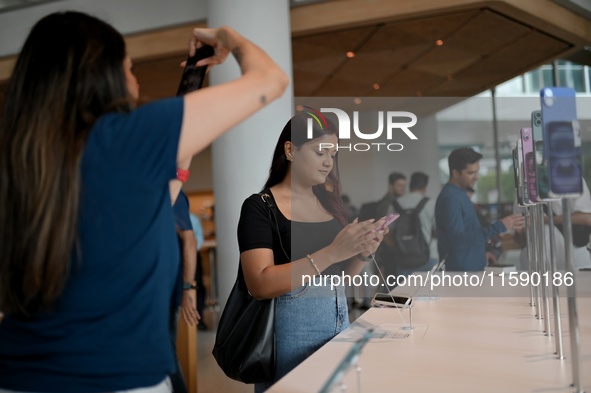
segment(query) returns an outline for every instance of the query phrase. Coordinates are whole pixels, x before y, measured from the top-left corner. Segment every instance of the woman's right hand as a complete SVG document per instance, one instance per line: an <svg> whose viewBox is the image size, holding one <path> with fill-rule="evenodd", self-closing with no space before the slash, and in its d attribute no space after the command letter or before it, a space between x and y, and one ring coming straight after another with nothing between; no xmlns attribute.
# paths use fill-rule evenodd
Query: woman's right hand
<svg viewBox="0 0 591 393"><path fill-rule="evenodd" d="M376 221L372 219L366 221L360 222L356 219L341 230L329 246L330 252L334 260L338 262L346 260L355 256L369 249L373 249L379 247L379 240L376 239L376 232L381 234L383 230L379 228L383 225L384 219Z"/></svg>
<svg viewBox="0 0 591 393"><path fill-rule="evenodd" d="M194 29L189 41L189 56L194 56L196 48L197 48L205 44L213 47L215 51L214 55L208 58L203 59L196 63L197 66L205 66L221 64L225 61L229 54L237 45L236 41L241 36L229 27L221 27L219 28L196 28Z"/></svg>

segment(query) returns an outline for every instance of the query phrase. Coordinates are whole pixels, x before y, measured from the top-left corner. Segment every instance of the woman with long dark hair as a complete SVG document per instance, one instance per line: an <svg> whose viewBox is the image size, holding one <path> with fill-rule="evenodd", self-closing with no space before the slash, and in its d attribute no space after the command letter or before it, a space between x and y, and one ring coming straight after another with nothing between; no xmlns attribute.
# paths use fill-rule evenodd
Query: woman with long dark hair
<svg viewBox="0 0 591 393"><path fill-rule="evenodd" d="M54 13L40 20L31 31L18 58L8 87L0 124L0 309L6 314L0 325L0 392L110 392L149 387L150 392L167 392L165 378L175 370L167 326L172 291L180 261L171 206L181 186L176 174L188 168L192 156L210 144L217 136L282 94L288 82L287 77L262 50L229 28L192 30L189 55L204 43L215 47L215 54L198 65L221 64L232 51L241 68L242 76L235 81L135 108L139 90L121 34L102 20L77 12Z"/></svg>
<svg viewBox="0 0 591 393"><path fill-rule="evenodd" d="M276 145L268 180L261 193L250 196L243 204L238 231L241 263L249 292L256 298L263 299L275 298L276 381L349 325L344 285L331 286L331 280L323 281L324 276L347 274L351 276L358 274L376 250L387 231L379 229L385 220L360 222L356 219L350 224L342 201L336 148L338 144L337 129L317 111L308 109L295 115L285 126ZM278 210L275 218L270 219L268 206L262 198L274 200ZM262 392L275 381L255 385L255 392ZM308 127L312 128L312 137L308 139ZM313 281L305 282L309 277L314 277Z"/></svg>

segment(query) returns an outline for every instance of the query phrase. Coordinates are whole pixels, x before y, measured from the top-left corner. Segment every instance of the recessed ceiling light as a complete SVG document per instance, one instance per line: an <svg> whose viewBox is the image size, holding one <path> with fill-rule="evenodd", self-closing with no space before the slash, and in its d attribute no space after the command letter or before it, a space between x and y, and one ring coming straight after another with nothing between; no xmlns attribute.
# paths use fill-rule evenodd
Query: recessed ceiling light
<svg viewBox="0 0 591 393"><path fill-rule="evenodd" d="M440 39L435 42L437 46L442 46L444 42L442 42L444 41Z"/></svg>
<svg viewBox="0 0 591 393"><path fill-rule="evenodd" d="M350 51L346 53L346 55L348 58L352 58L355 57L355 53L351 51Z"/></svg>
<svg viewBox="0 0 591 393"><path fill-rule="evenodd" d="M373 84L373 88L374 90L378 90L380 89L380 85L378 83L374 83L376 84Z"/></svg>

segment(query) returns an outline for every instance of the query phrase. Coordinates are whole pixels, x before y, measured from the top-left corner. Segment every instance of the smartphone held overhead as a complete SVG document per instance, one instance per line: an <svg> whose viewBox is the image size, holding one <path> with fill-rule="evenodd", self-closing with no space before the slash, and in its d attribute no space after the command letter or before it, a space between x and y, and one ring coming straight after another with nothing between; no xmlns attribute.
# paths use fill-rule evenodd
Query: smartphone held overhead
<svg viewBox="0 0 591 393"><path fill-rule="evenodd" d="M208 45L204 45L196 49L195 55L188 57L176 95L179 96L201 88L205 80L205 75L207 70L207 66L197 66L196 63L201 60L210 57L214 55L214 48Z"/></svg>

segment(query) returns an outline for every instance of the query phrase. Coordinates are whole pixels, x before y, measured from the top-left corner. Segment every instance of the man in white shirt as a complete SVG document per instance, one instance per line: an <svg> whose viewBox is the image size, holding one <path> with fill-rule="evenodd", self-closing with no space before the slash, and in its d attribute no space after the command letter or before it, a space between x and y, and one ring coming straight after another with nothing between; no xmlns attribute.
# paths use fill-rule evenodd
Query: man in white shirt
<svg viewBox="0 0 591 393"><path fill-rule="evenodd" d="M583 192L580 197L568 199L571 210L571 220L573 225L591 226L591 195L588 187L586 181L582 178L583 186ZM574 266L575 270L591 267L591 255L586 245L578 247L574 245ZM560 225L563 223L562 216L562 201L552 202L552 209L555 215L554 220L555 224Z"/></svg>
<svg viewBox="0 0 591 393"><path fill-rule="evenodd" d="M414 268L408 268L398 267L398 274L409 274L415 271L428 271L438 262L437 242L435 234L436 233L435 212L435 200L429 199L419 214L419 217L424 238L429 245L430 251L429 261L425 265ZM427 174L420 172L416 172L411 175L409 188L410 192L408 194L398 197L396 201L403 209L412 209L416 207L426 195L426 191L429 179Z"/></svg>

